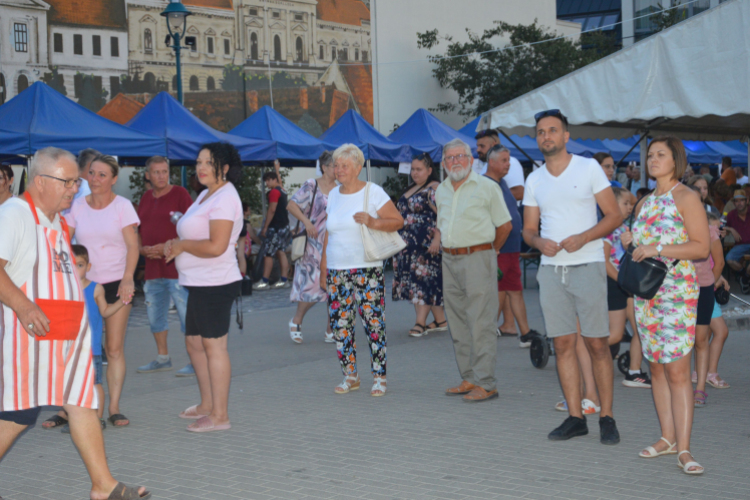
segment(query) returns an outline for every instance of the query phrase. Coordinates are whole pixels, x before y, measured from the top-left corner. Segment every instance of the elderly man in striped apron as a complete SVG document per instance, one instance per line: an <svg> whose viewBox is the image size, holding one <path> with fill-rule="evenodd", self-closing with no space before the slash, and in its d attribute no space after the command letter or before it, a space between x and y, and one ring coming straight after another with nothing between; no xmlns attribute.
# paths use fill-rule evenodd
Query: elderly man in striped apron
<svg viewBox="0 0 750 500"><path fill-rule="evenodd" d="M75 157L64 150L50 147L38 151L30 161L28 190L23 197L9 200L0 207L0 459L22 432L36 422L41 406L62 406L68 413L72 438L92 479L91 500L125 500L146 499L152 496L143 488L127 487L113 478L108 468L100 423L95 410L100 403L94 390L94 371L91 348L91 333L84 304L84 292L74 270L75 263L65 220L58 214L69 207L81 183Z"/></svg>

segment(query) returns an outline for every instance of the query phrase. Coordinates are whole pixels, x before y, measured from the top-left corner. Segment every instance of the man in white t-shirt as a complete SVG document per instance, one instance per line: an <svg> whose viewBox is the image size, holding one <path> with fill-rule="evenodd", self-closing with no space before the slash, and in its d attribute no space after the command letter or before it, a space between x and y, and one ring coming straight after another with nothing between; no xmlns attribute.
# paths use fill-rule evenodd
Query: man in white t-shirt
<svg viewBox="0 0 750 500"><path fill-rule="evenodd" d="M477 143L477 156L472 165L472 169L481 176L485 175L487 170L487 155L491 148L500 143L498 132L493 129L489 129L480 132L475 136ZM511 156L510 161L510 169L504 179L515 199L519 201L523 199L524 189L524 175L523 168L518 160Z"/></svg>
<svg viewBox="0 0 750 500"><path fill-rule="evenodd" d="M564 440L589 433L581 405L581 382L576 350L578 328L592 359L595 378L601 401L600 426L600 441L604 444L617 444L620 439L612 413L613 385L613 364L608 344L609 328L606 273L602 239L622 223L622 217L608 179L597 161L568 153L565 146L569 138L567 119L559 110L548 110L535 115L537 143L545 157L546 165L528 176L523 203L525 208L523 236L527 244L541 251L542 255L537 277L540 288L540 301L548 337L554 340L558 373L570 416L547 437L552 440ZM597 204L604 216L597 223Z"/></svg>

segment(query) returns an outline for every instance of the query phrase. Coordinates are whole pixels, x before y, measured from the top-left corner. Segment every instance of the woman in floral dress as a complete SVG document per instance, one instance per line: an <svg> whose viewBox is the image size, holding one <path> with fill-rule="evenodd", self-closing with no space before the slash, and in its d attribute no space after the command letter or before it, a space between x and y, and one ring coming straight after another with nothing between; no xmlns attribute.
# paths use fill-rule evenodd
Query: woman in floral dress
<svg viewBox="0 0 750 500"><path fill-rule="evenodd" d="M644 458L652 458L664 454L677 454L678 464L686 474L703 474L704 468L694 460L689 450L694 407L690 368L690 354L695 342L695 332L699 291L693 260L707 258L709 251L709 232L706 214L698 194L679 182L688 166L684 146L677 137L667 136L653 139L648 148L648 172L657 182L656 190L636 207L633 230L624 232L622 238L624 246L634 243L633 260L637 262L647 258L658 258L669 266L670 270L655 297L650 300L635 297L635 313L644 357L649 361L652 378L652 392L661 428L661 438L653 445L645 448L639 455Z"/></svg>
<svg viewBox="0 0 750 500"><path fill-rule="evenodd" d="M411 170L412 183L398 201L397 207L404 219L404 227L399 233L407 244L406 248L393 257L394 277L392 291L393 301L408 300L414 304L416 311L416 323L408 334L413 337L421 337L431 331L442 331L447 329L443 305L442 277L440 247L440 234L436 227L435 191L439 183L434 176L434 165L429 155L423 154L413 159ZM427 318L431 310L435 321L426 326Z"/></svg>
<svg viewBox="0 0 750 500"><path fill-rule="evenodd" d="M319 159L320 167L323 174L320 178L307 180L291 199L286 209L303 224L308 236L304 254L295 264L295 269L290 300L297 303L297 311L289 323L290 338L296 343L302 343L301 325L305 315L316 303L328 301L326 291L320 285L320 271L321 255L326 229L326 210L329 192L336 186L335 175L331 152L325 151ZM325 334L325 342L334 343L333 334L329 324Z"/></svg>

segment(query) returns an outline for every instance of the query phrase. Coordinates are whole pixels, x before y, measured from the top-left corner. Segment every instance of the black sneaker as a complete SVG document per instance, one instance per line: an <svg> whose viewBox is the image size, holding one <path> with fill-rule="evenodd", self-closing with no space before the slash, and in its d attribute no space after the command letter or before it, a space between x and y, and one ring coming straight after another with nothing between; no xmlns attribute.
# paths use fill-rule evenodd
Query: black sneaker
<svg viewBox="0 0 750 500"><path fill-rule="evenodd" d="M629 373L625 375L625 379L622 381L622 385L633 388L651 388L651 381L648 375L642 372L640 372L631 375Z"/></svg>
<svg viewBox="0 0 750 500"><path fill-rule="evenodd" d="M585 416L581 418L569 416L562 424L548 435L548 439L558 441L567 440L574 437L586 435L588 434L588 430Z"/></svg>
<svg viewBox="0 0 750 500"><path fill-rule="evenodd" d="M745 273L741 274L738 281L739 281L741 292L746 295L750 293L750 279Z"/></svg>
<svg viewBox="0 0 750 500"><path fill-rule="evenodd" d="M519 341L522 343L530 343L534 336L540 336L542 335L538 332L532 329L530 329L527 333L519 336Z"/></svg>
<svg viewBox="0 0 750 500"><path fill-rule="evenodd" d="M614 445L620 443L620 436L616 426L615 420L611 417L608 416L604 417L600 417L599 421L600 429L600 443L607 445Z"/></svg>

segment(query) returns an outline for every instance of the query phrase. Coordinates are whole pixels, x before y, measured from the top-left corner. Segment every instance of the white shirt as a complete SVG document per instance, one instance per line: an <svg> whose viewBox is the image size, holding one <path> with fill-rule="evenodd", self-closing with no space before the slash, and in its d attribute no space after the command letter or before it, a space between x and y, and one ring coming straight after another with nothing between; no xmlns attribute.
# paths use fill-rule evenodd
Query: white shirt
<svg viewBox="0 0 750 500"><path fill-rule="evenodd" d="M741 186L743 186L749 182L749 180L748 176L743 176L743 177L737 180L737 184L738 184Z"/></svg>
<svg viewBox="0 0 750 500"><path fill-rule="evenodd" d="M356 223L353 218L354 214L364 211L364 203L365 187L353 194L340 194L340 185L331 190L328 196L326 229L328 233L328 240L326 250L327 269L351 269L377 267L382 267L382 261L376 262L365 261L365 253L361 233L361 224ZM390 201L390 198L380 186L370 183L367 213L378 219L377 211Z"/></svg>
<svg viewBox="0 0 750 500"><path fill-rule="evenodd" d="M511 188L524 185L524 172L521 163L513 157L510 157L510 168L504 179L509 188ZM487 163L475 158L471 168L479 175L485 175L487 170Z"/></svg>
<svg viewBox="0 0 750 500"><path fill-rule="evenodd" d="M2 228L2 237L0 237L0 259L7 261L5 270L15 285L20 287L31 277L36 260L37 251L36 223L25 199L17 198L11 198L0 206L0 228ZM59 234L63 233L60 221L60 217L56 215L54 221L50 222L43 212L37 207L36 211L39 218L40 225L56 230Z"/></svg>
<svg viewBox="0 0 750 500"><path fill-rule="evenodd" d="M610 183L599 164L596 160L572 154L572 160L562 174L556 177L549 173L546 165L530 174L526 183L523 204L527 206L539 206L541 221L541 237L559 243L568 237L589 230L597 224L597 207L595 194L610 187ZM563 249L558 252L555 257L541 256L541 265L578 265L596 262L604 262L603 244L601 238L588 243L576 252L570 253Z"/></svg>

